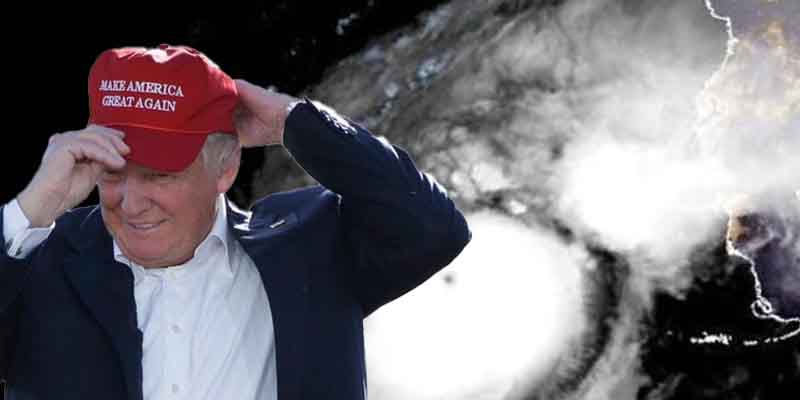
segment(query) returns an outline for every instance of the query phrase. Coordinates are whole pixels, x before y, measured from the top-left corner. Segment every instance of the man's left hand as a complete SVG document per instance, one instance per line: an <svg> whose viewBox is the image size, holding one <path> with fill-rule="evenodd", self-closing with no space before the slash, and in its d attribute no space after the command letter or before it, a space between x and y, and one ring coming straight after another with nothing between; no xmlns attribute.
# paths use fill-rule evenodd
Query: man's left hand
<svg viewBox="0 0 800 400"><path fill-rule="evenodd" d="M283 137L285 122L289 112L289 106L298 100L291 96L269 90L241 79L235 80L239 97L239 104L234 116L234 122L240 142L243 147L256 147L283 143Z"/></svg>

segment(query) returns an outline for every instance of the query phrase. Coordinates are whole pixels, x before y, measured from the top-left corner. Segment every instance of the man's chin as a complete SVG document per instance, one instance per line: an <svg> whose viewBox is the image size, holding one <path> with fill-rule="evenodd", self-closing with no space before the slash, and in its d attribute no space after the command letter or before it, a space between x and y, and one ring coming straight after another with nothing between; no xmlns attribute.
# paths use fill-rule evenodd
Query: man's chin
<svg viewBox="0 0 800 400"><path fill-rule="evenodd" d="M153 243L164 243L152 240L151 240L146 243L144 243L140 246L135 243L120 243L119 245L122 252L128 259L141 266L149 268L152 267L164 267L169 266L168 259L167 249L155 249L151 248Z"/></svg>
<svg viewBox="0 0 800 400"><path fill-rule="evenodd" d="M146 268L166 267L168 263L164 262L164 257L160 257L153 255L143 255L132 253L126 254L127 258L139 265Z"/></svg>

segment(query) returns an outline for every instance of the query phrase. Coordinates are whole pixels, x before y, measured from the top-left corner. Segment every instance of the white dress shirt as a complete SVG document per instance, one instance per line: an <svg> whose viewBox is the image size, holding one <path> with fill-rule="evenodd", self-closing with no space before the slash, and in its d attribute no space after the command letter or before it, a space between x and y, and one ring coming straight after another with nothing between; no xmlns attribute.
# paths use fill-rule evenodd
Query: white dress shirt
<svg viewBox="0 0 800 400"><path fill-rule="evenodd" d="M114 259L130 267L134 277L134 289L138 326L143 334L143 392L145 400L178 399L237 399L248 400L277 399L277 381L273 326L269 302L260 275L253 262L238 242L229 234L224 196L220 195L217 201L216 217L211 231L196 249L193 258L181 265L164 268L144 268L129 260L114 241ZM29 222L15 200L4 207L4 231L8 255L22 259L45 239L53 227L29 229Z"/></svg>

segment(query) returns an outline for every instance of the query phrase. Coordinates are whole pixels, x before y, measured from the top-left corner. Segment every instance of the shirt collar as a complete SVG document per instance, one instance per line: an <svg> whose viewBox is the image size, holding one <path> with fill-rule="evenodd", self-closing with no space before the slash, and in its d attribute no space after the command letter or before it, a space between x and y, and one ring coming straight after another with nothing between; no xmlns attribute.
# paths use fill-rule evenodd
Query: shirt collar
<svg viewBox="0 0 800 400"><path fill-rule="evenodd" d="M204 239L195 249L193 257L183 264L176 266L170 266L170 268L180 268L190 264L200 256L200 258L207 258L207 253L214 250L215 245L220 245L224 253L224 258L226 266L232 274L232 264L229 257L230 253L230 248L227 218L226 202L224 194L219 194L215 203L215 219L210 232ZM113 241L113 251L114 259L119 262L127 265L133 269L136 282L141 277L136 272L144 272L144 268L134 262L124 255L115 238Z"/></svg>

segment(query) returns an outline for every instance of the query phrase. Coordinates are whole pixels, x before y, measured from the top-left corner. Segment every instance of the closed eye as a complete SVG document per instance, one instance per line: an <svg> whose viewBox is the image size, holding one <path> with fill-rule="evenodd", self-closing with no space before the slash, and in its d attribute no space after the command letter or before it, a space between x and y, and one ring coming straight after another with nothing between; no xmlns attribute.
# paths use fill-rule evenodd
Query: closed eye
<svg viewBox="0 0 800 400"><path fill-rule="evenodd" d="M175 176L171 174L165 173L151 173L146 175L147 179L152 180L170 180L174 178Z"/></svg>

